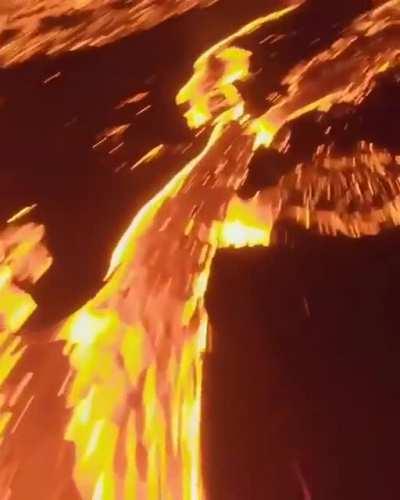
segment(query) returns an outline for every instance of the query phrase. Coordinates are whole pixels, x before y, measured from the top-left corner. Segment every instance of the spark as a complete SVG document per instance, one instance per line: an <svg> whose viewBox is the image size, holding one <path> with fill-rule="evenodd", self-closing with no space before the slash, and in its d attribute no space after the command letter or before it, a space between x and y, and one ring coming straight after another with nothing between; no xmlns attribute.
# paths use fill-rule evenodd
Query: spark
<svg viewBox="0 0 400 500"><path fill-rule="evenodd" d="M23 378L17 387L9 401L9 406L12 407L15 405L22 393L32 378L33 377L33 373L32 372L28 372Z"/></svg>
<svg viewBox="0 0 400 500"><path fill-rule="evenodd" d="M122 142L118 144L108 152L109 155L113 154L117 151L123 147L124 143L125 142Z"/></svg>
<svg viewBox="0 0 400 500"><path fill-rule="evenodd" d="M29 206L24 207L6 221L9 224L16 222L30 213L37 207L36 203Z"/></svg>
<svg viewBox="0 0 400 500"><path fill-rule="evenodd" d="M148 105L147 105L141 109L136 113L136 116L138 116L142 114L151 109L152 106L150 104Z"/></svg>
<svg viewBox="0 0 400 500"><path fill-rule="evenodd" d="M123 100L116 106L116 109L121 109L127 106L127 105L135 103L135 104L140 102L146 98L149 94L149 92L145 91L147 92L142 92L135 94L134 95Z"/></svg>
<svg viewBox="0 0 400 500"><path fill-rule="evenodd" d="M26 414L34 399L34 395L31 395L24 407L22 411L10 431L11 434L14 434L18 428L22 420Z"/></svg>
<svg viewBox="0 0 400 500"><path fill-rule="evenodd" d="M43 81L44 84L47 84L56 79L60 77L61 76L61 72L58 72L50 76Z"/></svg>
<svg viewBox="0 0 400 500"><path fill-rule="evenodd" d="M293 465L295 472L297 478L300 484L304 500L312 500L311 490L309 488L305 478L303 474L299 463L296 461Z"/></svg>
<svg viewBox="0 0 400 500"><path fill-rule="evenodd" d="M133 170L142 165L150 162L161 155L165 150L165 146L163 144L159 144L161 145L156 146L149 151L143 156L134 164L130 167L130 170Z"/></svg>

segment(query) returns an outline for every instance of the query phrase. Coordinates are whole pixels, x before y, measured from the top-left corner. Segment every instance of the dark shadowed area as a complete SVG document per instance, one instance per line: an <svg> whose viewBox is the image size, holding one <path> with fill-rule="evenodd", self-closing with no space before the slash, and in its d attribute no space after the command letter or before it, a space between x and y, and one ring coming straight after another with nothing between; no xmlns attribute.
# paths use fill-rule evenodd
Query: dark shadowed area
<svg viewBox="0 0 400 500"><path fill-rule="evenodd" d="M400 236L397 231L378 238L355 241L317 237L301 231L281 227L281 240L287 239L288 246L268 249L220 253L214 263L212 278L208 291L208 307L214 328L212 353L207 355L204 412L205 416L204 439L206 476L211 498L293 500L304 499L298 474L299 468L314 498L328 500L361 498L395 500L400 493L397 477L397 459L400 437L397 423L400 417L398 354L400 346L398 331L398 293Z"/></svg>

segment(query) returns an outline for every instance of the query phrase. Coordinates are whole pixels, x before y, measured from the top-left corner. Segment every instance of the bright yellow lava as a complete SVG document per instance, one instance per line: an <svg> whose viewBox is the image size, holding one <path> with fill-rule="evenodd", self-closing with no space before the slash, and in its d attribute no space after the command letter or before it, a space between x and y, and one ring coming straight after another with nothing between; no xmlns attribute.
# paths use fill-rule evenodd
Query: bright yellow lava
<svg viewBox="0 0 400 500"><path fill-rule="evenodd" d="M242 201L238 198L234 198L229 205L225 220L221 225L219 240L219 247L230 247L241 248L247 246L268 246L270 241L271 226L267 224L266 220L262 220L256 213L252 206Z"/></svg>
<svg viewBox="0 0 400 500"><path fill-rule="evenodd" d="M83 500L201 500L205 498L201 474L200 440L202 357L207 345L207 317L204 302L213 256L218 248L268 245L274 220L254 199L244 203L232 195L244 179L247 165L242 156L262 146L269 146L279 128L287 121L312 109L326 109L337 101L359 102L373 85L373 75L394 65L398 50L382 50L377 42L368 46L368 55L350 60L351 79L346 71L333 82L329 71L317 71L327 63L339 65L353 44L358 55L356 32L378 30L375 17L363 19L333 47L291 71L285 81L289 90L261 118L246 116L246 106L236 85L250 76L251 52L231 45L240 37L292 11L296 5L256 20L203 53L194 65L194 75L178 94L176 103L189 106L186 115L190 127L214 126L204 151L173 177L159 193L146 203L134 218L113 252L103 287L95 297L67 319L59 330L56 338L64 343L71 370L69 382L63 390L71 415L63 437L74 444L74 481ZM41 243L43 229L28 224L24 230L0 235L0 384L8 377L24 351L14 334L35 308L34 300L19 288L19 281L39 279L51 262ZM236 139L251 142L249 147L228 158L235 144L220 146L232 124L236 126ZM0 416L0 432L4 439L9 431L10 410L4 410ZM193 185L202 198L196 205L187 195ZM215 194L230 197L227 202L212 205ZM181 245L190 259L190 275L185 275L187 261L182 258ZM164 207L169 207L171 216L160 222ZM160 153L159 147L149 153L142 162ZM242 160L243 168L235 179L235 168ZM17 221L30 210L24 209L12 221ZM0 393L1 405L10 396ZM206 163L209 168L206 173L199 168ZM376 17L386 19L378 8ZM227 164L234 172L226 175ZM201 216L191 216L192 209ZM172 254L177 260L166 260ZM179 210L175 205L179 195Z"/></svg>

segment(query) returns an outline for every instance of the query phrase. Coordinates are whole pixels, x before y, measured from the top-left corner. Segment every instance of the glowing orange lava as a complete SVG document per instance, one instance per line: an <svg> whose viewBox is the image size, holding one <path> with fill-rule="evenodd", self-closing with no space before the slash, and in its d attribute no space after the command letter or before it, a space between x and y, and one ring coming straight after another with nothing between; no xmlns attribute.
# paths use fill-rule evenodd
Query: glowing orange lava
<svg viewBox="0 0 400 500"><path fill-rule="evenodd" d="M90 47L99 47L138 31L148 29L173 16L181 14L195 7L206 7L218 0L138 0L133 2L109 0L65 0L58 2L51 0L5 0L0 3L0 33L4 28L8 33L0 47L0 64L6 66L24 61L38 54L56 55L68 51L73 51Z"/></svg>
<svg viewBox="0 0 400 500"><path fill-rule="evenodd" d="M71 413L63 437L74 446L73 480L82 499L109 500L200 500L206 497L202 480L200 446L202 367L202 355L207 347L208 320L204 301L212 260L218 248L268 245L272 226L281 213L286 186L291 187L292 178L286 180L280 191L259 193L246 203L235 194L246 178L249 163L256 148L270 146L278 130L287 122L313 109L325 110L337 102L359 103L373 87L375 76L395 64L398 53L389 29L400 17L400 1L391 1L355 21L331 48L293 69L286 77L287 92L261 117L251 117L236 84L245 81L251 73L251 52L234 45L238 38L290 13L296 6L278 11L256 20L208 50L194 63L194 76L177 94L177 103L183 107L190 127L211 126L212 132L204 150L167 183L136 215L113 252L103 287L95 297L66 319L57 331L55 340L62 342L71 372L59 392ZM0 279L1 359L0 382L5 381L24 353L19 340L14 335L36 306L30 296L18 288L18 280L28 278L35 282L48 267L50 260L42 244L43 228L26 224L17 229L12 226L0 235ZM0 434L3 440L18 439L18 430L12 431L18 418L29 419L29 410L20 415L13 412L15 401L25 389L23 381L17 388L2 384ZM0 472L0 485L6 498L16 472L24 457L14 457L16 463ZM141 159L137 165L160 153L160 146ZM298 220L305 221L314 207L310 206ZM336 68L334 79L327 66Z"/></svg>

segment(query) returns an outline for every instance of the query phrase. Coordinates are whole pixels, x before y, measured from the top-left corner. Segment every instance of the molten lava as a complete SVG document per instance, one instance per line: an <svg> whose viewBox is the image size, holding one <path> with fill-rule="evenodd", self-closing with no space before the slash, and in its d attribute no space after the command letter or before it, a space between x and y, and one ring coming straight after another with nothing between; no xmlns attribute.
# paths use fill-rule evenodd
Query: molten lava
<svg viewBox="0 0 400 500"><path fill-rule="evenodd" d="M0 4L0 31L5 30L5 35L0 47L0 60L3 66L22 62L38 54L54 55L68 51L73 51L90 47L99 47L138 31L148 29L173 16L181 14L194 7L206 7L214 2L211 0L140 0L133 2L122 0L65 0L58 2L51 0L6 0Z"/></svg>
<svg viewBox="0 0 400 500"><path fill-rule="evenodd" d="M398 57L397 26L400 10L400 1L391 1L355 20L330 48L291 70L282 82L288 89L261 117L250 116L237 84L251 76L251 52L235 45L238 38L291 13L297 5L259 18L205 52L194 64L194 75L176 96L190 127L213 127L206 148L167 183L137 214L114 250L102 290L59 326L54 340L62 345L70 368L57 394L65 399L69 418L64 430L64 440L74 445L73 481L82 499L111 500L199 500L206 497L202 481L200 447L202 355L207 347L208 319L204 304L211 263L218 248L268 245L271 229L278 218L291 217L309 226L326 224L333 233L339 231L353 236L376 233L386 220L398 224L397 179L388 175L387 165L396 161L388 154L361 146L352 159L336 160L330 151L319 150L310 166L302 166L282 179L277 187L258 193L246 203L235 194L246 178L254 150L271 145L278 130L291 120L313 109L325 111L338 101L358 105L373 88L376 75L395 65ZM0 484L2 498L12 498L19 471L29 467L29 450L21 451L21 420L41 430L39 422L31 420L29 386L31 374L15 375L13 385L8 380L24 353L23 339L15 335L36 306L30 296L20 289L20 282L39 279L51 262L42 244L43 228L33 225L15 226L17 216L0 236L1 396L0 434L2 441ZM394 189L385 193L385 207L380 210L366 198L365 183L373 195L381 189L382 178ZM33 53L12 43L2 49L2 55L11 53L10 60L20 60ZM340 193L331 197L335 208L324 217L318 203L323 196L330 198L330 189ZM362 200L363 217L350 214L349 205L357 194ZM294 210L289 197L297 189L303 196L302 206ZM60 39L57 46L47 39L49 53L58 50L71 41ZM73 45L104 43L83 36ZM139 161L136 167L161 151L161 145ZM49 445L46 452L59 457L57 449ZM82 9L95 3L83 2ZM321 175L320 163L327 171Z"/></svg>

